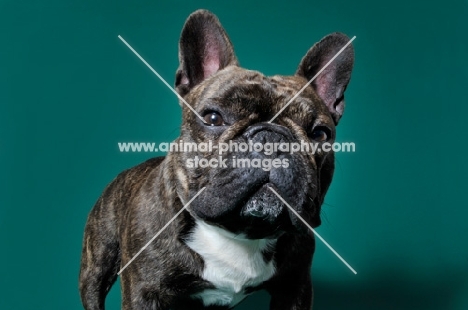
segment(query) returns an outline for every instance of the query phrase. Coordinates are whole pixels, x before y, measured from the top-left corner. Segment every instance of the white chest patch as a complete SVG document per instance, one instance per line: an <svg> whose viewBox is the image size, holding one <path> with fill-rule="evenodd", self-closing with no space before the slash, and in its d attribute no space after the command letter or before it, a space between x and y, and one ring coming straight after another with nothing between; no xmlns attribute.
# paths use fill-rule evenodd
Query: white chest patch
<svg viewBox="0 0 468 310"><path fill-rule="evenodd" d="M234 306L245 298L244 289L249 286L255 286L271 278L275 272L275 267L272 261L266 264L261 251L273 246L277 240L271 240L263 239L255 240L243 239L223 229L207 224L202 221L197 221L196 226L189 240L186 242L189 247L204 258L205 267L203 273L203 278L213 284L217 288L206 290L192 297L201 298L205 306L212 305L221 305Z"/></svg>

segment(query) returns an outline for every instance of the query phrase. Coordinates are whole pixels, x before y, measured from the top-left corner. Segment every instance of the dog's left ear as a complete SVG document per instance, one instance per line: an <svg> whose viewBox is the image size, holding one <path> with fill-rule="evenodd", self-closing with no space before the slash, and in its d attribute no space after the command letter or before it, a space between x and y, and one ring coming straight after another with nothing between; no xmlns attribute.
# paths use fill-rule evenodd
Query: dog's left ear
<svg viewBox="0 0 468 310"><path fill-rule="evenodd" d="M317 77L311 84L320 98L322 99L328 108L336 125L343 114L345 105L344 96L345 91L350 79L354 61L354 49L350 43L337 58L333 60L327 68L317 76ZM303 58L297 70L296 75L302 76L309 80L313 78L350 40L346 35L339 33L334 33L325 37L311 48Z"/></svg>
<svg viewBox="0 0 468 310"><path fill-rule="evenodd" d="M206 10L197 10L189 16L183 28L179 44L179 60L180 64L176 74L176 79L175 83L176 89L181 96L186 95L191 89L210 76L220 70L230 65L238 65L237 59L234 53L232 43L215 15Z"/></svg>

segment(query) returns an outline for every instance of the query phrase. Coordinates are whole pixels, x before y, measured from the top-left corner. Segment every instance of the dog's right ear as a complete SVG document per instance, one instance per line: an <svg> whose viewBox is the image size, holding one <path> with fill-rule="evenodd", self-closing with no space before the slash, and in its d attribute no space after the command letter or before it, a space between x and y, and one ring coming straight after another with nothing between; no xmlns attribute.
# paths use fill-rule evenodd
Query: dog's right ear
<svg viewBox="0 0 468 310"><path fill-rule="evenodd" d="M238 65L237 59L234 53L232 44L221 24L216 16L210 12L205 10L197 10L189 16L183 28L179 44L179 67L176 73L175 87L178 93L183 97L195 86L216 72L230 65Z"/></svg>

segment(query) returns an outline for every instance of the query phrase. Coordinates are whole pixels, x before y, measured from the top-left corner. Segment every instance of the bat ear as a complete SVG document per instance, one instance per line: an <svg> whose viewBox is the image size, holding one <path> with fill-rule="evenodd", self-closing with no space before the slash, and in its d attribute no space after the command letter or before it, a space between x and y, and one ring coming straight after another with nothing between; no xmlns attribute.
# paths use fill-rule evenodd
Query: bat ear
<svg viewBox="0 0 468 310"><path fill-rule="evenodd" d="M324 71L319 74L311 84L318 95L323 101L328 108L337 125L344 111L345 104L344 93L349 82L354 62L354 49L350 43L342 52L339 56L330 63ZM311 48L303 58L295 74L304 77L308 80L312 79L350 40L346 35L339 33L334 33L325 37Z"/></svg>
<svg viewBox="0 0 468 310"><path fill-rule="evenodd" d="M191 89L210 76L220 70L231 65L238 65L237 59L234 53L233 47L231 42L216 16L210 12L205 10L197 10L189 16L183 28L180 39L179 46L179 67L176 73L175 87L178 93L182 96L186 95Z"/></svg>

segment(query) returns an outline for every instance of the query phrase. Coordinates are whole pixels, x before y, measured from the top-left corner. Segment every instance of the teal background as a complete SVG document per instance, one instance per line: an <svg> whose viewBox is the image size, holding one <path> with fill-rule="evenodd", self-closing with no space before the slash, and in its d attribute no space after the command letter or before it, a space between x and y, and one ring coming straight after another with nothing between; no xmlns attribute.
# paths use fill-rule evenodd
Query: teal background
<svg viewBox="0 0 468 310"><path fill-rule="evenodd" d="M139 163L155 154L119 153L116 142L167 142L177 138L181 112L175 96L116 37L121 34L171 85L177 65L177 41L185 19L194 9L207 8L216 13L230 35L242 66L269 74L292 74L309 47L328 33L339 31L358 38L354 43L356 55L355 69L347 93L347 108L338 129L338 140L356 142L356 153L338 153L335 178L324 205L323 225L317 231L359 272L355 276L319 241L313 267L316 297L314 309L468 309L468 210L466 201L468 168L466 119L468 110L466 95L468 72L467 1L434 2L428 1L339 1L279 2L155 1L11 1L1 0L0 9L0 309L81 309L78 292L78 275L82 234L87 215L106 184L122 170ZM266 293L250 297L239 309L266 309ZM119 288L115 285L107 301L108 309L120 309Z"/></svg>

